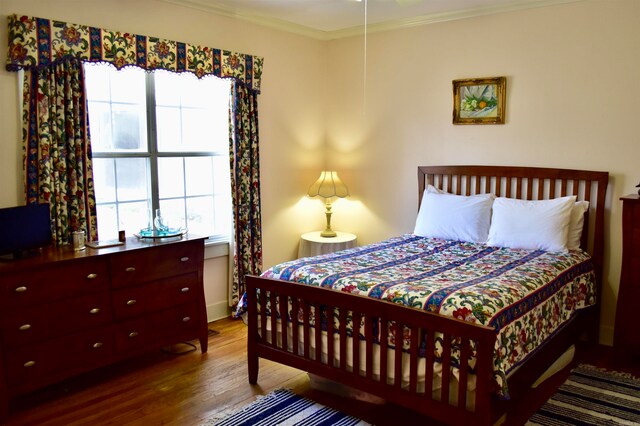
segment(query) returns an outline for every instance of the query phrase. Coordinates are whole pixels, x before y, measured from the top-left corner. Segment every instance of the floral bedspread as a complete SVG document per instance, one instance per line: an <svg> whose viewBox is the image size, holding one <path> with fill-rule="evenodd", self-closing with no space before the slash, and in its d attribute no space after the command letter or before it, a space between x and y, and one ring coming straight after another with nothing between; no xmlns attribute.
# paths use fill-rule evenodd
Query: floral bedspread
<svg viewBox="0 0 640 426"><path fill-rule="evenodd" d="M485 245L420 237L408 234L377 243L320 256L298 259L275 266L263 273L265 277L314 285L385 300L415 308L426 310L495 328L497 335L494 360L494 372L500 389L506 384L506 376L578 310L595 303L595 276L589 255L579 249L563 253L490 247Z"/></svg>

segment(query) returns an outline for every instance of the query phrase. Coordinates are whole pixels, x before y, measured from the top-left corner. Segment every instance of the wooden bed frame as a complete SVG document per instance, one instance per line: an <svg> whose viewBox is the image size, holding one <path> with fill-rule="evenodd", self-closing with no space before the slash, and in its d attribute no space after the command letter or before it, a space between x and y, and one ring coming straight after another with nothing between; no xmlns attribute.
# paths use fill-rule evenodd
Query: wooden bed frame
<svg viewBox="0 0 640 426"><path fill-rule="evenodd" d="M247 275L248 325L248 371L250 384L257 384L260 357L303 370L368 393L449 424L469 424L488 425L503 421L509 404L496 398L492 361L496 336L494 329L384 301L318 287ZM585 215L585 225L581 245L589 251L593 259L598 288L602 282L604 239L604 209L608 178L607 172L544 168L464 165L460 166L426 166L418 168L420 200L427 183L460 196L487 193L518 199L547 199L570 195L590 202L590 209ZM588 332L590 338L597 339L601 290L597 288L597 306L583 310L548 342L528 358L524 364L509 376L508 383L511 400L517 399L546 370L548 366L577 340L576 336ZM360 365L360 349L356 339L349 339L345 327L347 311L353 318L353 329L364 323L365 354L371 354L374 344L374 322L392 321L411 330L409 386L403 387L400 379L402 350L401 344L391 353L393 371L387 371L387 327L381 327L379 377L374 377L371 356L366 356L365 365ZM433 375L433 337L436 332L443 335L443 364L450 364L452 338L461 341L460 379L454 384L448 369L443 369L441 394L433 398L431 387ZM304 336L310 336L309 315L315 316L315 322L319 325L321 314L337 309L340 316L339 329L335 330L331 321L327 321L327 335L339 334L339 343L334 347L333 339L327 339L328 360L321 362L321 333L313 333L315 342ZM476 346L476 388L472 412L467 407L467 363L471 341ZM425 389L421 393L417 385L419 346L424 343L426 347ZM292 304L294 312L303 310L303 322L294 315L290 325L291 335L287 336L287 321L277 321L276 315L266 316L267 306L282 318L286 318L287 302ZM351 344L353 368L348 370L346 362L347 346ZM450 403L449 386L457 386L457 401ZM340 353L339 361L333 357L334 350Z"/></svg>

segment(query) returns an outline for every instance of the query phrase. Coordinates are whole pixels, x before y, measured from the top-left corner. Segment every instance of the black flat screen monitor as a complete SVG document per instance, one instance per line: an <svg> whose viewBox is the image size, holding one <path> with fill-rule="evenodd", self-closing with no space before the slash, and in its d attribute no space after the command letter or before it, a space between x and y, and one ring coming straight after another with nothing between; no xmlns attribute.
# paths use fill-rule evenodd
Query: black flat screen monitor
<svg viewBox="0 0 640 426"><path fill-rule="evenodd" d="M32 205L4 208L0 209L0 257L3 259L11 259L34 256L39 254L42 248L50 245L52 240L51 233L51 226L49 204L32 204Z"/></svg>

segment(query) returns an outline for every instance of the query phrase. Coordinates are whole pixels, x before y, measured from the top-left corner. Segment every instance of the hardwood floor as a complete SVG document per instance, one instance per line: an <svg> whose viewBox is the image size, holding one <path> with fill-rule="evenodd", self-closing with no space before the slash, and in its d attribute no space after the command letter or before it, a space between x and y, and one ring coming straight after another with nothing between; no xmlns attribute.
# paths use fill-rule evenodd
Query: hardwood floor
<svg viewBox="0 0 640 426"><path fill-rule="evenodd" d="M257 395L266 394L275 389L284 387L378 425L415 424L434 425L434 422L408 410L388 405L374 405L337 397L311 389L306 373L265 360L260 361L259 385L253 386L248 384L246 366L246 326L240 321L225 319L210 324L210 329L217 331L209 337L209 352L203 355L198 349L179 355L171 353L157 352L74 378L11 401L11 413L2 425L197 425L213 417L222 417L253 401ZM538 406L544 402L567 377L569 369L565 369L540 387L510 412L508 424L518 425L524 423ZM576 362L588 362L602 367L613 368L610 347L579 348ZM172 351L182 351L189 348L186 344L173 346Z"/></svg>

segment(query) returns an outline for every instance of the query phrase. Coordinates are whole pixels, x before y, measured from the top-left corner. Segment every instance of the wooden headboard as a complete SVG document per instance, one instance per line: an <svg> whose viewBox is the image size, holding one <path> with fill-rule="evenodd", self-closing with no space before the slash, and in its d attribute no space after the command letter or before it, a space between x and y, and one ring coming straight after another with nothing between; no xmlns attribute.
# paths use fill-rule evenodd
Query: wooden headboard
<svg viewBox="0 0 640 426"><path fill-rule="evenodd" d="M590 202L589 210L585 213L585 220L581 243L581 247L591 253L599 288L602 282L604 247L604 213L606 193L608 184L608 172L548 168L497 166L453 165L451 166L418 166L419 196L419 206L425 187L429 184L453 194L466 195L489 193L502 197L531 200L550 199L574 194L578 201L583 200ZM600 291L598 287L598 302L600 299ZM595 214L595 221L590 220Z"/></svg>

